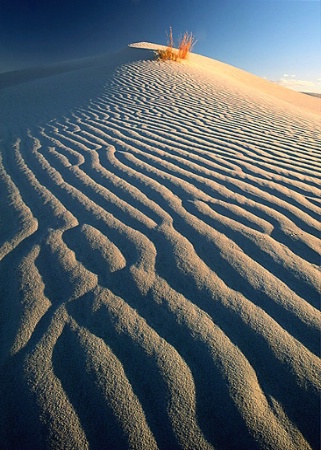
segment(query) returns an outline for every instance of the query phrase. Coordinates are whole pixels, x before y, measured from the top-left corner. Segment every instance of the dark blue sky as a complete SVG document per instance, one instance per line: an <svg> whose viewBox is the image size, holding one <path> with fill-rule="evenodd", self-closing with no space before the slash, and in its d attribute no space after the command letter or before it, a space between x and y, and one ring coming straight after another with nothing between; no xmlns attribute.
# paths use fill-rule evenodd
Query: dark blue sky
<svg viewBox="0 0 321 450"><path fill-rule="evenodd" d="M145 41L166 44L166 30L172 25L175 37L187 30L193 32L198 40L195 48L195 52L220 60L270 79L282 79L286 82L294 84L298 79L318 83L317 78L321 78L321 62L320 1L314 0L114 0L0 0L0 72L76 58L105 53L121 48L132 42Z"/></svg>

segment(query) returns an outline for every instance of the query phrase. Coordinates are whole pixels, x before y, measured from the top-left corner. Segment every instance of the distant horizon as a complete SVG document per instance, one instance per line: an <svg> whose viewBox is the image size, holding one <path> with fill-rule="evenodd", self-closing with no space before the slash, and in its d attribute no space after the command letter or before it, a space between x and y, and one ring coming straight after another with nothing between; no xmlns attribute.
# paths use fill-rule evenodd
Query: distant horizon
<svg viewBox="0 0 321 450"><path fill-rule="evenodd" d="M155 1L152 6L147 0L119 0L117 4L95 0L89 4L84 0L72 0L66 4L63 0L50 0L44 4L39 0L18 0L13 4L8 2L3 6L0 21L0 73L47 65L106 54L116 51L134 42L146 41L166 45L166 33L172 25L175 39L186 30L193 33L197 40L194 52L226 63L294 90L302 92L321 93L321 63L320 59L321 45L320 15L321 9L319 1L309 0L245 0L241 2L234 0L199 1L193 0L186 0L184 7L176 0Z"/></svg>

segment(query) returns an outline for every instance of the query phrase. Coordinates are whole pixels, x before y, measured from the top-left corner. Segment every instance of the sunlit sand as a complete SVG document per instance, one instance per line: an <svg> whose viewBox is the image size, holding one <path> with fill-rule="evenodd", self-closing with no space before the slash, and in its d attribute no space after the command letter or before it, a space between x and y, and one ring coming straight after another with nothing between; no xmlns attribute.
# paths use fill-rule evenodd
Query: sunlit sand
<svg viewBox="0 0 321 450"><path fill-rule="evenodd" d="M113 55L0 77L0 220L1 384L0 446L2 450L71 449L115 450L292 449L317 449L319 445L319 403L321 366L319 358L320 300L320 210L321 100L289 90L212 59L193 54L183 63L154 61L154 44L137 43Z"/></svg>

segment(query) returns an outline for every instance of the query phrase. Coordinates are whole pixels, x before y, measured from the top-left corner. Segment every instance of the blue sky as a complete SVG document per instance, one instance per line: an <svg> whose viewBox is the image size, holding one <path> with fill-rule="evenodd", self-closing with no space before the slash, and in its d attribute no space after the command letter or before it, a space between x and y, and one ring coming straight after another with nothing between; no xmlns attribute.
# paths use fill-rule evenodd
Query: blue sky
<svg viewBox="0 0 321 450"><path fill-rule="evenodd" d="M132 42L144 41L166 44L166 30L172 25L175 37L187 30L196 36L197 42L195 52L227 63L273 81L277 81L295 89L314 92L321 92L321 32L320 28L321 4L319 0L118 0L0 0L0 72L76 58L105 53L122 48Z"/></svg>

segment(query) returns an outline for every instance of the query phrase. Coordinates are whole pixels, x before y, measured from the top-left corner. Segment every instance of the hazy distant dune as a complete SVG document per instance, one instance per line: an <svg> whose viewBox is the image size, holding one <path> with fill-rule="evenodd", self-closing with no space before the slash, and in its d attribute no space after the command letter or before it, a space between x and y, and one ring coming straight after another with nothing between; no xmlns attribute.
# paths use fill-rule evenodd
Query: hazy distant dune
<svg viewBox="0 0 321 450"><path fill-rule="evenodd" d="M41 77L17 75L17 82L0 89L1 118L0 164L1 388L0 448L8 450L56 449L158 449L317 449L319 445L320 360L319 355L320 310L320 159L321 149L320 100L288 90L217 61L195 55L182 64L152 61L154 44L141 43L112 56L61 67L60 72Z"/></svg>

